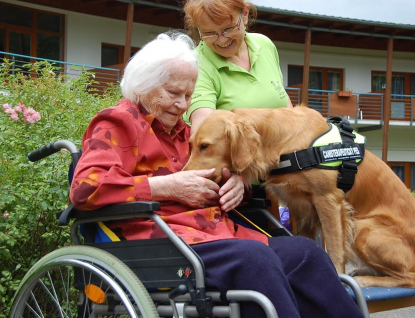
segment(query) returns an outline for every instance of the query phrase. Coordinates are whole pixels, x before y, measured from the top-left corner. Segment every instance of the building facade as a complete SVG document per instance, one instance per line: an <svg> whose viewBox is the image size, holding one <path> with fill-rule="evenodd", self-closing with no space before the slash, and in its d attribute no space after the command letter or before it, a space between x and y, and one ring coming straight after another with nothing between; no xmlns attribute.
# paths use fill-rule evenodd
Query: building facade
<svg viewBox="0 0 415 318"><path fill-rule="evenodd" d="M258 7L258 17L252 31L265 34L273 40L278 50L285 86L294 104L303 102L318 110L326 117L337 115L348 116L355 129L367 137L367 148L388 163L410 189L415 189L415 89L415 25L403 25L372 21L363 21L315 15L301 12L281 10L277 8ZM122 70L126 60L143 45L160 33L172 29L183 29L183 16L180 5L174 0L70 0L0 0L0 57L4 57L7 52L28 56L79 64L118 69Z"/></svg>

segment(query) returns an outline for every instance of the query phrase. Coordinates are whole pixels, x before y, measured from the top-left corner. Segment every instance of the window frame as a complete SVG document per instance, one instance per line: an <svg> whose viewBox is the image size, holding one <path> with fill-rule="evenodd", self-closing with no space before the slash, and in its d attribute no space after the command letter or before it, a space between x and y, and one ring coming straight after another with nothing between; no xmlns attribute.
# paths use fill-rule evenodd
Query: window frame
<svg viewBox="0 0 415 318"><path fill-rule="evenodd" d="M310 66L310 70L317 71L322 71L322 89L320 90L328 90L328 75L329 71L340 72L340 86L339 90L344 90L344 72L345 70L343 68L325 67ZM300 65L289 64L287 70L287 82L289 82L289 78L290 68L301 68L303 71L303 67L304 66ZM302 83L297 83L295 84L289 85L289 87L296 87L300 84L302 85L304 83L300 82ZM309 73L309 77L310 79L310 75ZM309 80L309 84L310 86L310 82Z"/></svg>
<svg viewBox="0 0 415 318"><path fill-rule="evenodd" d="M115 65L117 65L115 64L103 66L105 65L102 65L102 56L103 48L105 47L110 48L114 48L118 49L118 62L117 64L122 64L124 63L124 56L125 46L123 45L111 44L113 43L102 42L101 45L101 67L109 67ZM142 48L136 47L131 47L131 57L137 52Z"/></svg>
<svg viewBox="0 0 415 318"><path fill-rule="evenodd" d="M404 76L405 82L405 87L403 96L404 95L411 95L411 77L415 77L415 73L405 72L394 72L396 71L392 72L392 76ZM374 75L384 75L386 78L386 71L382 71L372 70L371 73L371 92L375 92L374 89ZM415 87L412 87L412 90L415 91ZM383 90L385 89L381 89L381 91ZM392 92L392 94L396 94L394 93ZM375 91L378 92L380 91Z"/></svg>
<svg viewBox="0 0 415 318"><path fill-rule="evenodd" d="M387 164L392 170L392 166L403 166L404 168L404 179L406 180L402 180L406 187L412 191L415 191L415 181L413 185L411 185L411 166L413 170L414 168L415 170L415 162L387 162Z"/></svg>
<svg viewBox="0 0 415 318"><path fill-rule="evenodd" d="M65 15L63 14L49 11L26 7L18 5L7 3L0 1L1 4L7 6L19 7L28 10L32 10L32 22L33 28L26 27L9 24L0 21L0 27L5 30L5 52L16 53L14 52L10 52L10 32L26 34L30 35L30 56L43 58L42 56L38 56L37 52L38 42L38 34L43 34L56 36L60 38L60 54L59 60L64 62L65 58ZM38 28L37 21L38 23L38 12L46 13L46 14L59 16L61 19L61 32L46 31Z"/></svg>

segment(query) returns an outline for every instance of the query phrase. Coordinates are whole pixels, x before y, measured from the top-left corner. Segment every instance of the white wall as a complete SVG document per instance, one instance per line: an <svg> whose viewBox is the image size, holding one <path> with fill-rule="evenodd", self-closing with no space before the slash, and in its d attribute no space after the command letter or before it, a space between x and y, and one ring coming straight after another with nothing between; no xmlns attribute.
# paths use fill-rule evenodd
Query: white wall
<svg viewBox="0 0 415 318"><path fill-rule="evenodd" d="M107 43L125 46L126 22L113 19L95 17L88 15L71 12L67 12L67 17L66 58L67 62L97 66L101 66L101 43ZM167 31L168 29L149 25L134 23L132 33L132 47L140 47L152 39L158 34Z"/></svg>

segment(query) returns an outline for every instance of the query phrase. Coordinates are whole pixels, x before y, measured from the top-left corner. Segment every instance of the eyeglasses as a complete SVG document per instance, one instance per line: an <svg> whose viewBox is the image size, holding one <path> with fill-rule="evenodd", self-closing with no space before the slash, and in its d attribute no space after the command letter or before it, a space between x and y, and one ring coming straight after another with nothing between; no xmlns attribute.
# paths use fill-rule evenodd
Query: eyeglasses
<svg viewBox="0 0 415 318"><path fill-rule="evenodd" d="M221 35L227 37L231 37L236 35L240 30L240 26L242 19L242 14L241 14L238 21L235 25L225 29L225 30L221 32ZM218 39L220 35L216 32L201 32L198 28L199 34L201 39L207 42L213 43L214 42Z"/></svg>

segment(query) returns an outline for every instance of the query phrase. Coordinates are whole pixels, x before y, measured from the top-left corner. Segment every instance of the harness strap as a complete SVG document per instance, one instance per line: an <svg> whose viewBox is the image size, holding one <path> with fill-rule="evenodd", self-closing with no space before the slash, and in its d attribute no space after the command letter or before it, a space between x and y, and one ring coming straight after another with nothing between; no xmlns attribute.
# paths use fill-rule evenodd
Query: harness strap
<svg viewBox="0 0 415 318"><path fill-rule="evenodd" d="M356 175L358 171L356 162L352 161L344 161L339 169L340 171L338 175L337 183L337 187L341 189L345 192L349 191L352 187L354 183L355 179L355 175Z"/></svg>
<svg viewBox="0 0 415 318"><path fill-rule="evenodd" d="M295 151L293 153L282 155L280 157L280 161L277 168L270 171L270 175L283 174L300 170L318 165L321 162L317 155L315 150L316 148L308 148L303 150Z"/></svg>
<svg viewBox="0 0 415 318"><path fill-rule="evenodd" d="M344 162L348 160L354 163L356 159L361 159L365 149L364 144L359 144L347 142L347 143L332 144L324 146L312 147L306 149L294 151L293 153L281 155L280 157L280 161L277 168L270 171L270 174L275 175L289 173L307 168L316 167L322 168L318 164L341 160ZM339 169L339 167L326 167L326 169ZM330 156L329 152L335 152L335 156Z"/></svg>
<svg viewBox="0 0 415 318"><path fill-rule="evenodd" d="M329 118L328 123L334 123L339 129L340 135L342 139L342 143L334 143L329 145L313 147L301 150L294 151L293 153L281 155L279 164L277 168L270 171L270 175L275 175L289 173L308 168L315 167L324 168L319 164L335 161L343 161L339 167L323 167L329 169L335 169L339 170L337 186L345 192L351 189L353 185L357 171L357 164L356 159L363 159L363 155L365 150L365 145L355 143L355 135L349 121L339 116Z"/></svg>
<svg viewBox="0 0 415 318"><path fill-rule="evenodd" d="M349 191L352 187L354 183L355 179L355 174L356 176L358 170L356 160L345 160L340 167L337 182L337 187L341 189L345 192ZM341 137L344 142L353 142L355 137L357 137L353 133L353 129L351 126L349 121L339 116L336 116L329 119L328 121L337 125L340 131Z"/></svg>

